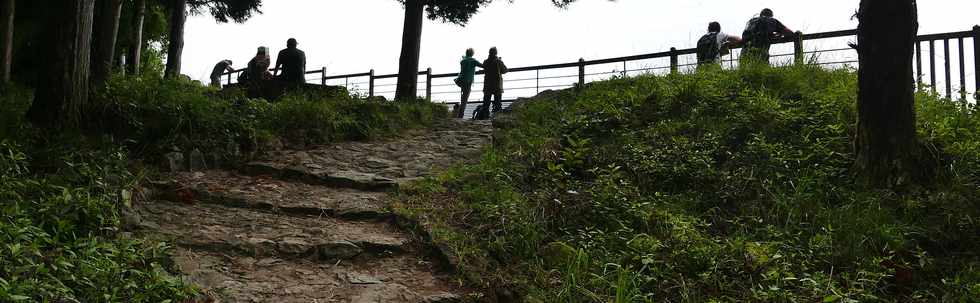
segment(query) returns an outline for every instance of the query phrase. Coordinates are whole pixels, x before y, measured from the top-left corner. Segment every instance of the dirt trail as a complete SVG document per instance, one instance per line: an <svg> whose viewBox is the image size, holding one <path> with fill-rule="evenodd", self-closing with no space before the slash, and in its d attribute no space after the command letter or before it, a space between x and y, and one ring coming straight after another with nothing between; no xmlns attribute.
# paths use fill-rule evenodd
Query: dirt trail
<svg viewBox="0 0 980 303"><path fill-rule="evenodd" d="M424 248L405 231L392 224L386 191L436 172L457 162L478 157L480 148L490 141L490 124L486 122L448 121L433 130L416 131L396 139L372 142L348 142L297 151L293 150L276 152L237 171L213 171L177 173L158 185L158 198L137 207L140 232L146 236L173 240L177 247L175 261L184 279L205 288L222 302L459 302L467 293L438 269L445 266L427 257Z"/></svg>

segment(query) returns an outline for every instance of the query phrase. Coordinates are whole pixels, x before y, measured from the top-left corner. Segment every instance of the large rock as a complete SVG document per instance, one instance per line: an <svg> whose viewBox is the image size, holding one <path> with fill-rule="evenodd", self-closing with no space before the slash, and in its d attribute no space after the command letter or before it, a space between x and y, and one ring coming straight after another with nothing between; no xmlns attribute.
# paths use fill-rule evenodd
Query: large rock
<svg viewBox="0 0 980 303"><path fill-rule="evenodd" d="M360 255L363 251L363 249L353 243L346 241L338 241L334 242L319 244L317 249L320 259L349 259Z"/></svg>
<svg viewBox="0 0 980 303"><path fill-rule="evenodd" d="M185 167L184 155L179 152L171 152L164 155L164 168L169 172L177 172L182 171Z"/></svg>

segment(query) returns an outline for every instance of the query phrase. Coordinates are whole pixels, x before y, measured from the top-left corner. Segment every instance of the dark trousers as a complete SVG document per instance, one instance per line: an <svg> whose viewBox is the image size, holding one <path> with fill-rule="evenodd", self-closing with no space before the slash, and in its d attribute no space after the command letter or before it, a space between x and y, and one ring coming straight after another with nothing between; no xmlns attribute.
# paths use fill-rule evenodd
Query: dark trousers
<svg viewBox="0 0 980 303"><path fill-rule="evenodd" d="M466 108L466 104L468 103L470 96L472 87L472 83L464 83L460 86L461 90L461 96L458 115L457 118L463 118Z"/></svg>
<svg viewBox="0 0 980 303"><path fill-rule="evenodd" d="M488 118L491 104L491 97L493 97L493 107L492 112L495 113L502 109L502 91L498 91L494 92L490 91L484 91L484 94L482 111L480 114L481 117Z"/></svg>

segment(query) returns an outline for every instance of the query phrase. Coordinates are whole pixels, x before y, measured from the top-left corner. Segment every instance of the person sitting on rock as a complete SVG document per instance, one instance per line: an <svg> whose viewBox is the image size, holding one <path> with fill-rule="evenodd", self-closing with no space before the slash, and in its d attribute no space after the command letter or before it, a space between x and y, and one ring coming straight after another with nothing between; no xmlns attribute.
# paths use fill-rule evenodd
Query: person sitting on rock
<svg viewBox="0 0 980 303"><path fill-rule="evenodd" d="M282 76L278 78L290 85L299 85L305 83L305 79L306 57L305 53L297 48L298 43L296 39L292 38L287 40L287 48L279 52L275 68L276 76L282 69Z"/></svg>

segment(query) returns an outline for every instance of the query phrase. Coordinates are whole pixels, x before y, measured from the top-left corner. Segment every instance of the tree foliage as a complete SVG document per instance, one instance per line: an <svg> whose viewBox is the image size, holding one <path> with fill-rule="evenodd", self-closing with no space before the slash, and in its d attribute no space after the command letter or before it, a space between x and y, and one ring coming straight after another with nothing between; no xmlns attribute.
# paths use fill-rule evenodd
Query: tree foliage
<svg viewBox="0 0 980 303"><path fill-rule="evenodd" d="M192 13L200 14L206 11L215 18L216 21L224 23L232 21L239 23L243 23L255 14L261 14L262 0L188 0L187 4L190 8Z"/></svg>
<svg viewBox="0 0 980 303"><path fill-rule="evenodd" d="M427 17L431 20L436 20L447 23L456 24L461 26L466 25L472 16L479 12L479 9L488 5L494 0L468 0L464 1L456 0L429 0L426 4L426 9ZM550 0L554 5L563 8L577 0ZM403 4L408 0L397 0ZM506 0L512 3L514 0Z"/></svg>

